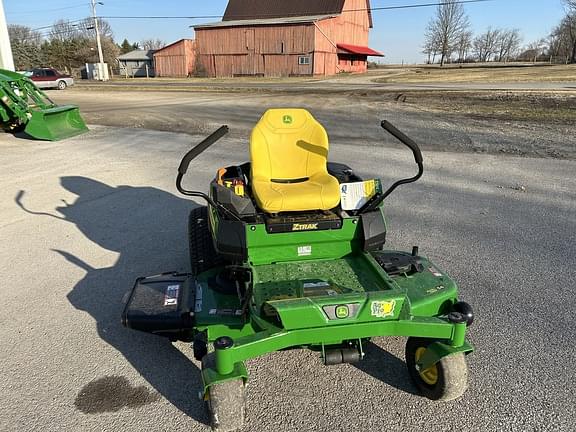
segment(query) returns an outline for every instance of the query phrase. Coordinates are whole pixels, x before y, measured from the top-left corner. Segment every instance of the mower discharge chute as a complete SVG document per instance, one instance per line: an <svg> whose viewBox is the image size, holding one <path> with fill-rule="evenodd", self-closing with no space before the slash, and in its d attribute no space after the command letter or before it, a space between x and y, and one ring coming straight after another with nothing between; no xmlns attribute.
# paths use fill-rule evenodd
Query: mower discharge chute
<svg viewBox="0 0 576 432"><path fill-rule="evenodd" d="M49 99L45 93L38 89L30 79L18 73L0 69L0 127L9 132L18 132L23 131L30 136L39 140L56 141L82 134L88 131L77 106L71 105L59 106Z"/></svg>
<svg viewBox="0 0 576 432"><path fill-rule="evenodd" d="M191 162L228 132L225 125L190 151L183 159L178 171L177 189L186 196L202 198L208 205L192 209L189 220L189 239L191 274L171 273L138 279L128 299L123 315L124 326L177 340L191 341L195 358L202 362L202 397L206 400L213 429L227 432L241 427L245 414L245 383L248 377L245 361L271 352L294 348L306 348L319 352L324 365L358 362L365 356L364 346L372 338L386 336L407 337L406 360L410 377L423 395L434 400L449 400L459 398L467 388L467 368L465 356L474 350L464 337L474 318L472 307L458 299L458 287L448 275L419 253L418 246L408 253L384 250L387 228L383 210L383 200L399 186L417 181L423 174L422 154L416 143L385 120L381 126L411 149L419 169L414 177L398 181L385 191L379 179L362 180L348 165L328 162L328 138L325 130L307 111L299 109L274 109L266 112L254 130L250 142L251 162L219 169L207 193L188 190L181 184Z"/></svg>

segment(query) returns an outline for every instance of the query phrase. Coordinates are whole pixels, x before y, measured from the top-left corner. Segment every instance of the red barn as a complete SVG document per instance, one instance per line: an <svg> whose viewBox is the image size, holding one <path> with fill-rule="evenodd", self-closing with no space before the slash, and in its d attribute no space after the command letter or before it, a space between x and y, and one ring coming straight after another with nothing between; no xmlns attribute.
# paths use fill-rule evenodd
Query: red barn
<svg viewBox="0 0 576 432"><path fill-rule="evenodd" d="M188 39L182 39L154 52L155 74L158 77L189 77L194 73L195 67L195 41Z"/></svg>
<svg viewBox="0 0 576 432"><path fill-rule="evenodd" d="M230 0L222 21L195 26L198 62L208 77L255 76L286 76L333 75L342 72L366 72L368 56L382 56L382 54L368 47L369 31L373 26L369 0Z"/></svg>

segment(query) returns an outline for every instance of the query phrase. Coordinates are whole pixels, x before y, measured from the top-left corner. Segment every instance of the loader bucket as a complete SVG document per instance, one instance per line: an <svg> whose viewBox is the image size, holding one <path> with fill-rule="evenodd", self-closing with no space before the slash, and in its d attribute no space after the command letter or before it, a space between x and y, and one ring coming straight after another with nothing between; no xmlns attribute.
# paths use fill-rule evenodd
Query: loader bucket
<svg viewBox="0 0 576 432"><path fill-rule="evenodd" d="M66 105L64 106L58 106L51 108L30 111L31 116L26 125L24 132L37 140L56 141L82 134L89 131L80 115L78 107L73 105Z"/></svg>

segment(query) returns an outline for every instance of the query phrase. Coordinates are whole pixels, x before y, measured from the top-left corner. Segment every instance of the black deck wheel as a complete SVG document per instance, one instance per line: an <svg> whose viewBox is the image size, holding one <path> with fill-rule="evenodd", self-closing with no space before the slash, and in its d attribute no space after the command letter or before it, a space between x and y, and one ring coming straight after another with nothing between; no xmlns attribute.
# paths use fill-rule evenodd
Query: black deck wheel
<svg viewBox="0 0 576 432"><path fill-rule="evenodd" d="M216 251L212 239L209 227L208 212L208 208L204 206L192 209L189 218L189 247L191 270L192 274L197 275L205 271L223 264L223 261Z"/></svg>
<svg viewBox="0 0 576 432"><path fill-rule="evenodd" d="M409 373L411 378L422 395L432 400L440 400L447 401L456 399L462 396L466 391L468 384L468 370L464 353L451 355L442 359L435 365L424 370L418 370L416 364L431 343L435 342L435 339L415 338L409 338L406 345L406 361Z"/></svg>
<svg viewBox="0 0 576 432"><path fill-rule="evenodd" d="M206 396L206 405L210 419L211 426L213 431L222 432L229 432L237 430L243 427L245 420L246 403L245 384L243 379L236 379L211 386L208 390ZM213 368L215 363L214 354L212 353L204 357L202 364L203 369L208 367Z"/></svg>

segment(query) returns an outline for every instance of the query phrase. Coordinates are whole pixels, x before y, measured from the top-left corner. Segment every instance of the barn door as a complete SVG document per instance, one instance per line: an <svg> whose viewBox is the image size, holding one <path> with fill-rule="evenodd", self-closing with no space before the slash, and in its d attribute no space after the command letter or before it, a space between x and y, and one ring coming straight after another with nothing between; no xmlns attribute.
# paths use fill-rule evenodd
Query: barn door
<svg viewBox="0 0 576 432"><path fill-rule="evenodd" d="M247 29L245 29L245 38L246 48L249 54L250 53L254 53L255 47L255 29L251 28Z"/></svg>
<svg viewBox="0 0 576 432"><path fill-rule="evenodd" d="M243 73L250 75L255 75L257 70L257 60L255 54L255 28L249 28L245 30L245 35L246 47L248 55L246 61L246 66L247 70Z"/></svg>

